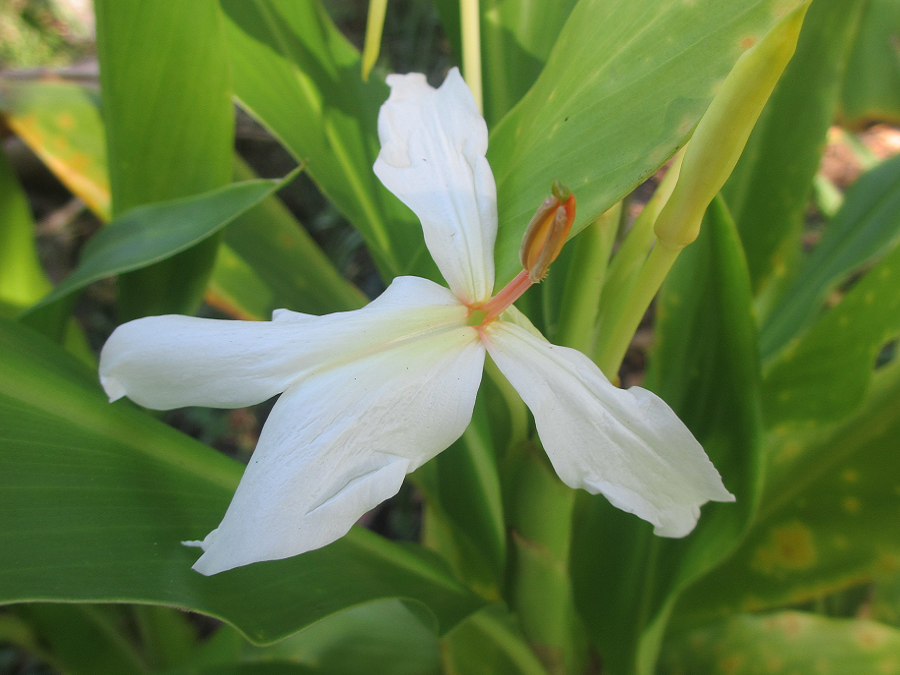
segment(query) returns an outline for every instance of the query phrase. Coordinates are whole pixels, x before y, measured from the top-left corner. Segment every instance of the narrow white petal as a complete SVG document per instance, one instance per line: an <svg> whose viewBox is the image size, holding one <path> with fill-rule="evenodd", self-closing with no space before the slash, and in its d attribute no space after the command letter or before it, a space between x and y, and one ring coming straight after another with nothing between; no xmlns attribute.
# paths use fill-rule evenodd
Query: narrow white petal
<svg viewBox="0 0 900 675"><path fill-rule="evenodd" d="M392 92L379 113L378 128L382 148L373 169L380 180L420 218L427 246L448 284L460 300L468 304L489 300L494 284L493 250L497 227L496 187L490 167L485 157L488 141L486 125L469 90L455 67L439 89L431 88L422 74L392 75L386 78Z"/></svg>
<svg viewBox="0 0 900 675"><path fill-rule="evenodd" d="M406 340L337 367L313 373L294 384L278 401L264 427L259 443L222 523L201 543L205 552L193 568L208 575L257 561L280 559L321 547L343 536L361 515L396 493L406 475L455 441L470 422L484 362L484 348L474 327L460 327L450 331Z"/></svg>
<svg viewBox="0 0 900 675"><path fill-rule="evenodd" d="M147 408L168 409L191 405L229 408L256 404L286 390L292 382L317 369L352 360L388 342L399 340L424 332L448 330L465 324L466 310L448 289L416 277L399 277L379 298L362 309L318 317L278 309L272 322L256 322L204 319L174 315L141 318L118 327L103 347L100 363L100 380L112 401L124 395Z"/></svg>
<svg viewBox="0 0 900 675"><path fill-rule="evenodd" d="M624 391L612 385L592 361L576 350L552 345L518 326L498 320L484 330L488 352L531 409L544 447L560 478L571 487L604 494L613 505L652 523L658 536L683 537L693 529L700 514L699 507L708 501L734 501L703 449L671 409L657 396L637 386Z"/></svg>

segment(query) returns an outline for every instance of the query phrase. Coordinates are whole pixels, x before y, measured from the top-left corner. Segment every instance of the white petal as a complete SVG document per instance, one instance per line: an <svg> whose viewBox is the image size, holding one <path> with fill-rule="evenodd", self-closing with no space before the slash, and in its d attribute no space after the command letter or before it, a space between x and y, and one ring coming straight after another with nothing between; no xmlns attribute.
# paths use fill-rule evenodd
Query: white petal
<svg viewBox="0 0 900 675"><path fill-rule="evenodd" d="M459 299L468 304L490 299L494 281L493 250L497 227L496 187L490 167L485 157L488 141L487 129L474 100L458 71L453 68L439 89L431 88L422 74L392 75L386 78L392 92L379 113L378 128L382 148L373 169L385 186L420 217L427 246L447 282Z"/></svg>
<svg viewBox="0 0 900 675"><path fill-rule="evenodd" d="M204 319L174 315L141 318L118 327L101 350L100 379L112 401L125 395L143 406L156 409L168 409L192 405L211 407L240 407L261 402L287 389L291 383L316 369L328 368L335 362L351 360L387 342L404 339L423 332L448 330L465 324L466 311L449 290L426 280L413 277L398 277L380 297L363 309L318 317L278 309L272 322L256 322Z"/></svg>
<svg viewBox="0 0 900 675"><path fill-rule="evenodd" d="M571 487L604 494L613 505L652 523L658 536L683 537L693 529L700 514L699 506L709 501L734 501L703 449L671 409L657 396L637 386L624 391L613 386L591 360L576 350L555 346L512 324L498 320L484 329L487 351L533 412L538 432L548 456L561 479Z"/></svg>
<svg viewBox="0 0 900 675"><path fill-rule="evenodd" d="M405 475L457 440L470 421L483 366L484 350L475 328L464 327L392 345L336 368L310 374L283 394L266 422L257 447L222 523L202 543L205 552L193 568L208 575L253 562L285 558L324 546L344 535L360 516L397 492Z"/></svg>

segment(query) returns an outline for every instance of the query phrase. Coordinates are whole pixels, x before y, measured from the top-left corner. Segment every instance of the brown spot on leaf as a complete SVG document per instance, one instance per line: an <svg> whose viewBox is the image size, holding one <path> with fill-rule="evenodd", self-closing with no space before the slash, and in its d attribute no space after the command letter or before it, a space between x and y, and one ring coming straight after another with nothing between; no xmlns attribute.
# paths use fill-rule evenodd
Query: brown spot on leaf
<svg viewBox="0 0 900 675"><path fill-rule="evenodd" d="M56 119L57 124L59 128L66 130L70 130L74 128L76 124L76 121L72 114L68 112L65 112L58 115Z"/></svg>
<svg viewBox="0 0 900 675"><path fill-rule="evenodd" d="M805 525L797 520L790 523L771 529L768 541L756 550L752 566L766 574L771 574L786 570L801 570L808 569L814 565L817 558L817 554L812 531Z"/></svg>
<svg viewBox="0 0 900 675"><path fill-rule="evenodd" d="M856 643L864 650L869 651L874 650L881 646L887 637L886 631L880 627L873 624L859 626L856 630L854 636Z"/></svg>
<svg viewBox="0 0 900 675"><path fill-rule="evenodd" d="M754 46L757 42L757 38L754 36L748 36L741 39L740 44L742 50L746 50Z"/></svg>
<svg viewBox="0 0 900 675"><path fill-rule="evenodd" d="M725 675L734 675L740 671L744 663L745 659L744 655L738 654L735 654L721 658L718 663L718 670Z"/></svg>

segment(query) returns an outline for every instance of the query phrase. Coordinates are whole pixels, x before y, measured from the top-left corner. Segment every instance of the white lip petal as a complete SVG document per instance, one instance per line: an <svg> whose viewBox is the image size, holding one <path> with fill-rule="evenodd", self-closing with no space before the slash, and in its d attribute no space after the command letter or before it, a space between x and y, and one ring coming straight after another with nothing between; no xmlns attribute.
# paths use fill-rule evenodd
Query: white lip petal
<svg viewBox="0 0 900 675"><path fill-rule="evenodd" d="M278 309L272 322L256 322L204 319L174 315L148 317L129 322L117 328L101 350L100 379L112 401L124 395L143 406L156 409L169 409L191 405L230 408L256 404L286 390L293 382L312 371L326 369L380 348L383 344L425 332L438 332L465 325L467 311L449 290L426 280L413 277L398 277L380 297L363 309L317 317Z"/></svg>
<svg viewBox="0 0 900 675"><path fill-rule="evenodd" d="M420 218L427 246L448 284L460 300L468 304L489 300L494 284L493 250L497 227L496 187L490 167L485 157L488 141L487 128L474 100L458 71L453 68L439 89L431 88L422 74L392 75L387 78L392 93L379 113L378 128L382 148L373 168L379 179Z"/></svg>
<svg viewBox="0 0 900 675"><path fill-rule="evenodd" d="M571 487L604 494L612 504L653 524L657 535L682 538L694 528L702 505L708 501L734 501L702 447L670 408L653 393L636 387L622 391L611 384L591 360L576 350L551 345L518 326L498 320L484 329L485 344L496 364L514 386L533 413L544 448L561 479Z"/></svg>
<svg viewBox="0 0 900 675"><path fill-rule="evenodd" d="M308 376L284 392L267 420L257 447L222 523L201 543L205 552L193 568L207 575L259 561L285 558L321 547L343 536L361 515L397 492L405 475L456 441L470 422L483 367L484 349L474 328L464 327L411 339L335 368Z"/></svg>

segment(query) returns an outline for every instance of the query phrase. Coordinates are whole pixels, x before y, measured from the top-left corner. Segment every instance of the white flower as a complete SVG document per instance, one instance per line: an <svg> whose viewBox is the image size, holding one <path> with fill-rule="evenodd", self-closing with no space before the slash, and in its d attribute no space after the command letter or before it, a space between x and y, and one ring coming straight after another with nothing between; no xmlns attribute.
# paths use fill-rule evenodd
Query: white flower
<svg viewBox="0 0 900 675"><path fill-rule="evenodd" d="M405 476L457 440L470 421L487 351L533 412L541 441L560 478L571 487L603 494L616 506L653 523L657 534L678 538L692 531L704 502L733 500L700 445L662 399L640 388L621 390L611 384L589 358L574 350L552 345L529 328L492 315L475 327L469 316L490 301L494 283L493 250L497 224L495 183L486 159L487 128L463 79L454 68L437 91L419 74L388 77L391 93L378 118L382 148L374 168L381 181L420 217L427 245L451 290L417 277L398 277L380 297L363 309L318 317L279 310L270 322L221 321L172 315L143 318L118 327L101 353L100 378L112 401L125 395L143 406L162 410L184 406L243 407L281 394L265 425L254 454L220 526L198 544L205 550L193 568L207 575L258 561L280 559L324 546L344 535L361 515L397 492Z"/></svg>

